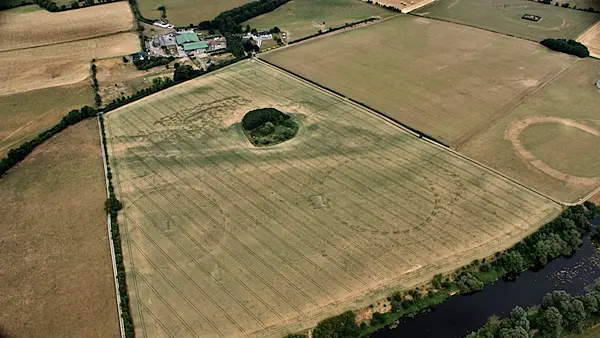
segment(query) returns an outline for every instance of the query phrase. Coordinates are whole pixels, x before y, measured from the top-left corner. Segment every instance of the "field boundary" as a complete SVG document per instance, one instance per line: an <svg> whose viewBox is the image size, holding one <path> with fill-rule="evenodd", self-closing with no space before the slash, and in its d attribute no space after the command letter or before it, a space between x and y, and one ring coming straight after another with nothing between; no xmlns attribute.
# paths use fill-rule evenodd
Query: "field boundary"
<svg viewBox="0 0 600 338"><path fill-rule="evenodd" d="M284 68L273 64L263 59L255 58L258 61L266 65L279 70L293 77L302 82L326 92L339 98L347 101L380 118L392 123L399 128L440 148L451 152L459 157L468 161L507 180L523 188L540 196L563 206L572 206L577 205L593 196L596 192L600 191L600 187L581 199L577 202L565 202L552 197L538 190L531 188L512 178L474 159L460 153L441 142L413 128L407 126L400 122L393 119L382 113L326 87L311 81Z"/></svg>
<svg viewBox="0 0 600 338"><path fill-rule="evenodd" d="M4 53L24 50L40 48L45 47L62 45L70 43L83 41L109 37L116 35L127 33L136 33L133 29L128 30L120 31L112 33L82 38L61 42L42 44L33 46L25 47L21 47L12 49L4 50L0 50L0 54Z"/></svg>
<svg viewBox="0 0 600 338"><path fill-rule="evenodd" d="M119 284L116 260L114 248L114 242L112 238L112 230L113 226L112 221L110 215L107 214L107 223L108 235L111 257L113 273L113 280L115 288L116 297L121 337L125 338L125 333L123 317L122 315L123 313L121 305L121 298L118 284ZM99 134L102 153L102 159L103 163L107 197L108 199L110 196L110 190L109 188L110 184L108 176L107 157L104 141L102 134ZM97 120L99 131L102 130L99 114Z"/></svg>

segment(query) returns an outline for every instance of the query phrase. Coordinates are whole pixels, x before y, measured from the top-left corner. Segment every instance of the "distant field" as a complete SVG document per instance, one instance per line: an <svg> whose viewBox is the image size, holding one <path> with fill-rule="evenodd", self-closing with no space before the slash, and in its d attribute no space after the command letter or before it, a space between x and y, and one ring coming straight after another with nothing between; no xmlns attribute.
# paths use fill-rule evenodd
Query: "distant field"
<svg viewBox="0 0 600 338"><path fill-rule="evenodd" d="M99 38L90 39L28 49L27 51L19 50L0 52L0 96L37 89L66 85L80 82L90 77L90 62L92 58L104 58L125 55L139 51L139 41L137 35L133 33L122 33L115 35Z"/></svg>
<svg viewBox="0 0 600 338"><path fill-rule="evenodd" d="M600 62L592 59L583 59L578 61L567 70L533 96L517 107L483 133L466 144L460 151L534 188L567 202L576 202L580 198L600 186L600 173L598 166L600 155L596 150L600 143L600 121L596 107L600 107L600 92L594 85L600 73Z"/></svg>
<svg viewBox="0 0 600 338"><path fill-rule="evenodd" d="M277 26L288 33L288 39L296 39L316 33L322 29L342 26L346 23L354 22L374 16L385 17L395 14L394 12L387 10L355 0L294 0L282 6L271 12L252 19L242 25L250 24L251 27L261 30L267 30L275 26Z"/></svg>
<svg viewBox="0 0 600 338"><path fill-rule="evenodd" d="M77 109L85 105L91 106L94 102L93 92L88 80L71 85L34 90L0 97L0 138L0 157L4 156L10 148L15 147L37 135L41 130L49 128L58 122L70 109Z"/></svg>
<svg viewBox="0 0 600 338"><path fill-rule="evenodd" d="M163 5L166 7L167 19L170 23L180 26L188 26L191 22L195 25L202 21L214 19L220 13L253 1L255 0L138 0L138 6L144 17L151 19L160 19L162 13L156 9Z"/></svg>
<svg viewBox="0 0 600 338"><path fill-rule="evenodd" d="M53 13L43 10L25 13L13 10L5 11L0 11L0 28L2 32L0 36L0 52L5 51L78 40L101 36L129 30L133 28L133 17L127 2L118 2L75 10Z"/></svg>
<svg viewBox="0 0 600 338"><path fill-rule="evenodd" d="M379 0L375 2L385 6L391 6L402 10L403 13L407 13L417 9L435 0ZM362 0L366 2L368 0Z"/></svg>
<svg viewBox="0 0 600 338"><path fill-rule="evenodd" d="M97 122L93 119L69 128L37 148L22 162L0 179L0 248L2 279L0 286L0 322L5 331L6 337L63 337L67 338L96 337L116 338L120 336L105 213L103 209L106 193Z"/></svg>
<svg viewBox="0 0 600 338"><path fill-rule="evenodd" d="M598 58L600 58L600 22L599 22L587 31L577 38L577 40L587 46L591 56Z"/></svg>
<svg viewBox="0 0 600 338"><path fill-rule="evenodd" d="M443 149L430 144L347 102L303 83L257 61L246 61L172 88L112 112L106 115L107 139L117 193L126 206L120 217L134 321L138 337L178 336L221 337L276 337L314 325L317 321L347 309L362 307L388 295L392 288L406 288L511 245L561 211L559 206L503 179ZM296 138L268 149L252 147L238 125L245 112L260 107L274 107L291 114L302 126Z"/></svg>
<svg viewBox="0 0 600 338"><path fill-rule="evenodd" d="M581 11L547 5L525 0L492 0L488 1L474 0L438 0L413 12L424 16L452 21L458 23L466 24L506 34L537 41L547 38L575 38L600 20L600 14ZM539 22L535 22L522 19L523 14L531 14L543 17Z"/></svg>
<svg viewBox="0 0 600 338"><path fill-rule="evenodd" d="M574 57L550 51L538 44L455 24L410 16L402 16L366 27L337 34L326 39L317 39L263 54L260 57L381 111L394 119L435 137L452 146L459 145L480 129L487 127L489 123L575 61Z"/></svg>

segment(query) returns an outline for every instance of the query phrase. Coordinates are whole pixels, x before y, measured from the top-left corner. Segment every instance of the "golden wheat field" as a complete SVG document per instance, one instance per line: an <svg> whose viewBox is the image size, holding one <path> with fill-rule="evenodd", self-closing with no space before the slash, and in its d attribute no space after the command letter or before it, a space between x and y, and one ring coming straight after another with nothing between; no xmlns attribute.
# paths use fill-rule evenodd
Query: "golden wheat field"
<svg viewBox="0 0 600 338"><path fill-rule="evenodd" d="M390 294L391 290L411 287L430 278L437 273L450 270L510 246L559 213L561 206L503 179L457 155L406 132L382 118L294 78L259 61L246 60L105 114L107 141L116 192L125 205L120 220L132 313L138 337L176 336L197 337L278 337L313 326L317 321L349 309L361 307ZM247 111L261 107L273 107L290 114L301 126L296 138L272 147L256 148L249 143L238 124Z"/></svg>

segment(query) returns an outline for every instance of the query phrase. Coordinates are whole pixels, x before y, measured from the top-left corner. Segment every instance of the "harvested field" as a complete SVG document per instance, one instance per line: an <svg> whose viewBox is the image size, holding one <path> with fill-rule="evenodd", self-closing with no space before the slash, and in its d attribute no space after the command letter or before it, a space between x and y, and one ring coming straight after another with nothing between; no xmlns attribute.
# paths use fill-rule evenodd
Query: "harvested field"
<svg viewBox="0 0 600 338"><path fill-rule="evenodd" d="M163 77L173 78L173 67L166 70L164 66L156 67L146 71L139 71L131 62L125 63L119 57L100 60L96 60L97 72L97 79L99 83L99 93L105 103L107 103L122 96L129 96L139 90L151 87L153 79L157 77ZM177 60L180 64L183 62Z"/></svg>
<svg viewBox="0 0 600 338"><path fill-rule="evenodd" d="M591 56L598 58L600 58L600 21L596 24L587 31L577 38L577 42L578 41L582 43L587 47L589 51Z"/></svg>
<svg viewBox="0 0 600 338"><path fill-rule="evenodd" d="M12 11L0 11L0 29L2 33L0 37L0 51L6 51L44 45L48 45L109 35L119 32L128 31L133 28L133 16L127 2L123 1L75 10L53 13L43 10L25 13ZM67 44L61 48L70 49ZM27 56L28 52L21 52ZM4 58L3 54L0 54L0 58Z"/></svg>
<svg viewBox="0 0 600 338"><path fill-rule="evenodd" d="M600 14L581 11L547 5L526 0L492 0L488 1L472 0L438 0L413 12L417 14L426 16L474 26L493 31L536 41L540 41L546 38L570 38L574 39L600 20ZM522 19L523 14L530 14L540 16L541 20L537 22Z"/></svg>
<svg viewBox="0 0 600 338"><path fill-rule="evenodd" d="M550 51L538 44L455 24L409 16L401 16L363 28L355 29L323 39L316 39L263 54L260 57L353 99L368 105L407 125L439 139L452 146L459 145L480 129L488 126L492 120L498 118L541 85L572 64L577 58Z"/></svg>
<svg viewBox="0 0 600 338"><path fill-rule="evenodd" d="M253 1L255 0L138 0L138 6L143 16L150 19L160 19L161 13L157 8L164 5L166 7L167 21L177 26L187 26L192 22L195 26L200 22L213 19L222 12L226 11Z"/></svg>
<svg viewBox="0 0 600 338"><path fill-rule="evenodd" d="M389 295L392 289L405 288L507 247L559 213L561 207L414 135L344 100L301 82L259 61L248 60L166 90L105 115L107 139L116 190L125 207L120 217L126 267L137 337L177 336L196 337L277 337L312 326L321 319L351 308L360 308ZM247 111L261 107L273 107L292 115L302 127L294 139L269 148L253 148L237 123Z"/></svg>
<svg viewBox="0 0 600 338"><path fill-rule="evenodd" d="M600 121L596 107L600 107L600 91L593 85L600 75L600 62L592 59L583 59L578 61L546 86L478 136L469 141L460 151L522 182L559 200L567 202L576 202L600 186L600 172L597 165L600 161L600 154L596 151L600 141Z"/></svg>
<svg viewBox="0 0 600 338"><path fill-rule="evenodd" d="M110 36L28 49L27 51L19 50L0 52L0 96L38 89L73 84L83 81L90 76L90 62L92 58L98 59L130 54L139 50L139 41L137 35L133 33L123 33Z"/></svg>
<svg viewBox="0 0 600 338"><path fill-rule="evenodd" d="M288 40L292 40L307 36L318 32L319 30L343 26L347 23L355 22L375 16L383 18L396 14L394 12L354 0L294 0L280 7L273 11L247 21L243 25L249 24L252 27L261 30L268 30L276 26L288 33Z"/></svg>
<svg viewBox="0 0 600 338"><path fill-rule="evenodd" d="M89 82L85 81L71 85L41 89L4 96L0 100L0 118L2 122L0 126L0 157L4 156L9 150L34 137L42 130L52 127L67 113L72 109L77 109L85 105L93 106L94 100L94 94Z"/></svg>
<svg viewBox="0 0 600 338"><path fill-rule="evenodd" d="M0 323L5 330L6 337L99 337L116 338L120 336L105 213L103 207L106 196L106 191L97 124L96 119L91 119L69 128L38 148L24 161L0 179L0 247L2 279L0 286Z"/></svg>

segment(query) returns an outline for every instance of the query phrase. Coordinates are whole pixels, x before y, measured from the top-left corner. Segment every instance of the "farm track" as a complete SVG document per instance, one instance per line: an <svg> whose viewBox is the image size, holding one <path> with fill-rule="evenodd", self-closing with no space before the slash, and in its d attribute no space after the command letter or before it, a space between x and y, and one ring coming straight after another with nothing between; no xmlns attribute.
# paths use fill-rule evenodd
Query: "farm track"
<svg viewBox="0 0 600 338"><path fill-rule="evenodd" d="M106 114L112 158L117 174L118 193L125 203L123 236L128 248L127 263L137 261L128 277L136 289L132 304L137 331L143 336L150 336L150 323L161 317L158 327L173 336L183 333L201 336L274 336L283 334L286 326L310 325L328 313L337 313L345 304L365 301L365 294L379 297L386 290L411 285L436 272L470 260L472 255L486 250L490 242L508 243L532 230L531 218L521 214L515 219L514 208L536 210L540 204L518 192L510 202L504 196L511 183L488 179L489 195L472 195L472 189L479 190L478 182L463 178L481 174L481 170L448 155L445 151L415 140L373 117L365 118L364 110L322 91L315 95L314 88L278 72L271 76L261 70L248 77L234 76L227 69L249 67L272 69L259 63L251 65L235 66L214 73L211 91L183 92L175 86L170 101L144 100L120 109L136 109L134 114ZM239 139L224 138L210 125L196 124L197 115L170 115L173 101L191 114L206 102L228 103L231 93L252 94L253 105L265 106L277 102L289 102L294 106L309 104L311 108L306 123L319 125L318 132L308 131L289 143L299 151L289 152L285 143L273 149L272 155L261 153L261 149L245 150ZM301 200L310 196L323 196L327 208L309 210ZM481 222L475 229L466 221L443 227L440 218L446 219L479 217ZM330 117L337 121L362 119L365 126L327 124ZM361 145L342 142L321 142L313 133L336 139L358 140ZM157 295L160 301L150 309L146 299ZM181 121L187 121L184 128L169 129ZM477 198L480 203L463 203L464 198ZM191 313L207 324L199 327ZM408 146L398 147L398 140L405 140ZM150 280L148 271L157 271ZM406 198L397 198L399 190ZM299 101L304 96L312 101ZM510 230L500 224L510 224ZM396 167L406 171L389 170Z"/></svg>

